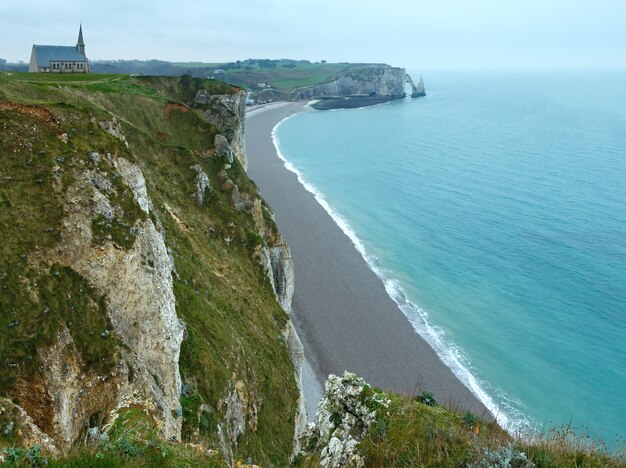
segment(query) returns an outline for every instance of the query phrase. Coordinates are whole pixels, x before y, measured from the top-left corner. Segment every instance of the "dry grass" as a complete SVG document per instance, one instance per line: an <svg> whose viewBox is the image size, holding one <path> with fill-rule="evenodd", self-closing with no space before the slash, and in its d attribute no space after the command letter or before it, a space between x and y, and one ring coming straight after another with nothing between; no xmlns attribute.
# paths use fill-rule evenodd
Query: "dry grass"
<svg viewBox="0 0 626 468"><path fill-rule="evenodd" d="M425 467L496 466L524 467L528 466L547 467L625 467L626 463L622 452L610 454L603 443L595 441L585 434L577 434L569 427L551 430L548 434L531 439L513 438L494 423L484 422L469 413L454 412L438 405L430 406L410 398L390 395L392 403L387 415L381 416L368 438L360 444L368 467L403 467L414 466Z"/></svg>

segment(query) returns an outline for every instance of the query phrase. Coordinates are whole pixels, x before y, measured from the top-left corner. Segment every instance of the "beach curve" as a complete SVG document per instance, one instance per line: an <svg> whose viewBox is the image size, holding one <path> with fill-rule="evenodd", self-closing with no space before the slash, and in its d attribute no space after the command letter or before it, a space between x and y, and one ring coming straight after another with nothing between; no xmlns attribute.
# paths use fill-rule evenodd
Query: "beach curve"
<svg viewBox="0 0 626 468"><path fill-rule="evenodd" d="M438 401L450 407L470 411L486 419L495 419L479 397L468 388L441 359L430 343L417 333L392 296L387 283L377 274L356 238L331 216L332 211L311 187L305 187L297 172L284 160L275 144L273 132L280 122L305 109L305 103L281 103L256 110L247 116L246 143L249 162L248 172L275 213L278 226L293 254L296 279L292 318L303 343L309 367L322 383L329 373L342 374L344 370L355 372L373 385L410 395L425 391L432 392ZM310 388L319 384L309 377L309 395L319 395L319 390ZM312 410L314 402L308 401L308 411Z"/></svg>

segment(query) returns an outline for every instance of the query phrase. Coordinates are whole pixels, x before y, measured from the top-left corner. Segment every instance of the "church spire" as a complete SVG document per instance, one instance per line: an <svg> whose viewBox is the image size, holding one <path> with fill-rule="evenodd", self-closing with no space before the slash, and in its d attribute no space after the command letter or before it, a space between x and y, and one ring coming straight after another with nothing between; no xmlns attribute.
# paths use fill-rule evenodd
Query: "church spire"
<svg viewBox="0 0 626 468"><path fill-rule="evenodd" d="M80 54L85 55L85 46L83 38L82 28L82 24L81 23L79 30L79 34L77 44L77 49Z"/></svg>

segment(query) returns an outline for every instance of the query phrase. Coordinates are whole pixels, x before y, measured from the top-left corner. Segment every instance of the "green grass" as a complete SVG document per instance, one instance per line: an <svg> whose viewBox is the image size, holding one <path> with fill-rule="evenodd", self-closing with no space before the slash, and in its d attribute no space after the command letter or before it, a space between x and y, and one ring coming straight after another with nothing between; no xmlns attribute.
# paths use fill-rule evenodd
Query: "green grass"
<svg viewBox="0 0 626 468"><path fill-rule="evenodd" d="M486 422L467 412L461 413L431 402L423 403L424 398L412 398L384 393L391 403L387 411L378 408L377 417L368 435L358 446L367 467L426 467L505 466L517 467L534 466L541 468L576 467L626 467L624 452L610 454L603 445L585 436L576 435L567 427L534 440L514 438L494 423ZM317 466L320 456L318 452L298 460L298 466L307 467ZM502 465L500 461L508 459L510 464Z"/></svg>
<svg viewBox="0 0 626 468"><path fill-rule="evenodd" d="M334 79L339 73L350 70L363 68L363 64L331 63L309 63L301 61L277 61L275 67L261 67L258 62L251 63L244 61L239 64L239 68L232 68L230 64L192 62L188 63L173 63L172 65L180 67L181 73L185 70L202 68L223 69L214 75L220 79L243 88L256 88L258 83L264 82L270 84L274 88L284 93L286 98L294 88L324 83Z"/></svg>
<svg viewBox="0 0 626 468"><path fill-rule="evenodd" d="M272 85L278 89L288 91L298 87L309 86L324 83L330 81L340 72L348 67L342 64L301 64L294 69L286 69L278 76L272 79Z"/></svg>
<svg viewBox="0 0 626 468"><path fill-rule="evenodd" d="M333 79L338 73L351 67L351 65L339 64L315 64L297 63L294 68L284 68L280 66L276 68L261 68L256 65L252 70L240 69L225 70L222 74L218 75L222 79L248 87L256 88L257 83L264 82L279 90L287 93L297 87L307 86L324 83Z"/></svg>
<svg viewBox="0 0 626 468"><path fill-rule="evenodd" d="M61 240L61 221L63 217L63 198L66 191L74 182L73 169L89 160L83 145L64 145L56 136L62 130L43 123L33 117L12 111L0 113L0 126L5 137L0 142L0 303L0 364L3 370L0 374L0 395L11 395L11 389L18 381L35 379L41 362L38 349L48 347L55 341L57 333L65 326L71 330L78 350L89 367L96 372L106 371L112 366L115 349L113 338L101 339L98 334L109 327L102 299L79 274L67 267L47 263L41 254ZM108 141L107 136L101 134L100 141ZM93 138L91 143L96 143L99 138Z"/></svg>
<svg viewBox="0 0 626 468"><path fill-rule="evenodd" d="M496 446L500 440L506 439L506 433L495 424L485 423L467 424L462 416L437 405L433 406L419 401L392 395L389 415L381 415L371 434L360 446L370 466L433 466L450 467L463 466L472 461L476 450L483 447Z"/></svg>
<svg viewBox="0 0 626 468"><path fill-rule="evenodd" d="M123 79L129 75L117 74L110 74L106 75L100 74L55 74L39 73L17 72L0 72L0 82L4 80L9 81L17 81L29 83L40 83L57 84L78 83L101 82L105 82Z"/></svg>
<svg viewBox="0 0 626 468"><path fill-rule="evenodd" d="M88 75L74 81L64 76L0 74L0 98L29 105L39 105L51 110L60 124L47 126L31 116L13 111L0 111L0 252L0 356L4 372L0 372L0 395L15 397L17 389L42 380L37 350L51 346L59 329L67 325L89 371L105 370L117 357L115 336L100 337L102 331L111 327L106 320L106 301L80 275L66 266L34 262L56 246L61 239L65 195L83 168L98 169L114 188L108 196L117 213L111 221L96 217L92 223L96 244L111 240L124 250L134 243L131 228L144 216L105 158L95 165L88 152L119 154L141 166L154 207L150 218L161 223L178 272L174 285L178 314L187 325L187 335L181 349L180 370L190 394L183 399L185 442L195 442L217 447L217 423L224 424L225 408L219 403L238 383L250 405L245 434L240 437L234 456L270 466L285 466L290 453L297 391L286 345L280 333L288 318L276 301L269 283L252 255L259 240L250 214L233 209L230 190L222 190L218 174L226 162L213 157L213 139L219 130L203 121L196 111L186 106L200 88L210 93L231 94L239 89L214 80L118 76L111 80ZM199 207L193 197L197 174L190 168L198 163L208 175L213 189L205 206ZM241 192L257 198L256 188L236 161L227 175L237 183ZM99 127L98 121L110 120L116 116L129 142L129 150ZM108 451L94 462L106 467L147 462ZM78 466L97 454L90 448L77 448L77 452L60 466ZM56 135L66 133L70 141L65 145ZM9 363L18 364L5 373ZM63 170L55 176L56 165Z"/></svg>
<svg viewBox="0 0 626 468"><path fill-rule="evenodd" d="M189 445L171 442L160 439L156 423L152 416L142 408L137 406L131 406L122 409L119 416L108 433L108 440L85 447L67 456L57 460L51 460L48 466L68 468L97 467L130 467L143 466L150 467L154 466L169 467L194 466L203 467L226 467L218 452L210 454L206 451L200 451L196 448Z"/></svg>

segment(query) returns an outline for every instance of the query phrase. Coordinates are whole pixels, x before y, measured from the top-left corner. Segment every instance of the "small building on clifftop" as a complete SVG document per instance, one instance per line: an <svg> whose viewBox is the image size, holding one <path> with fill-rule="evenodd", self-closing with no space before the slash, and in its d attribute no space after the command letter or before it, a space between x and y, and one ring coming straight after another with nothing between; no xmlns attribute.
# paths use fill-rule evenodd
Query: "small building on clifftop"
<svg viewBox="0 0 626 468"><path fill-rule="evenodd" d="M76 46L33 45L29 67L29 72L46 73L89 73L89 63L85 53L85 47L81 25L79 29L79 34Z"/></svg>

